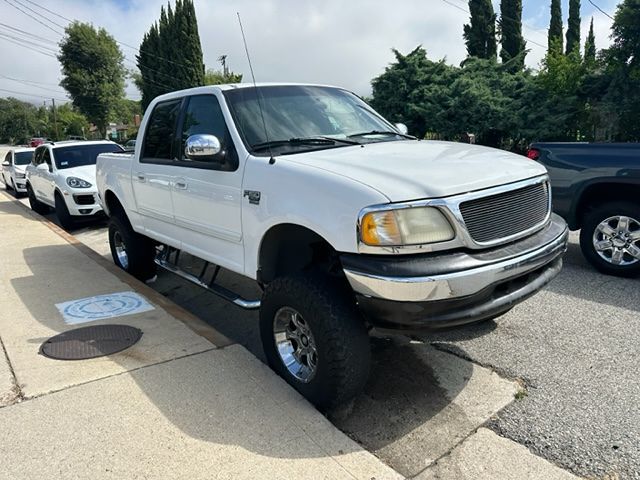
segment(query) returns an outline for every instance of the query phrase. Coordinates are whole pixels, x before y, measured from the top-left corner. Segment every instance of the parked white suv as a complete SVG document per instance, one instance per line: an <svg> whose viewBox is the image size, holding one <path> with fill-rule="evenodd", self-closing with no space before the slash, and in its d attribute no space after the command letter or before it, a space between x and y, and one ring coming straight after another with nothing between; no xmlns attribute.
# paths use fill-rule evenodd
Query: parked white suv
<svg viewBox="0 0 640 480"><path fill-rule="evenodd" d="M32 159L34 148L22 148L18 147L10 150L6 155L2 165L2 179L7 190L12 189L17 197L26 191L25 169Z"/></svg>
<svg viewBox="0 0 640 480"><path fill-rule="evenodd" d="M73 228L77 218L89 217L103 211L97 199L96 177L96 158L101 153L124 151L122 147L112 141L63 141L47 143L39 146L34 150L32 162L26 167L26 189L32 209L39 213L47 213L50 208L54 208L60 222L65 229Z"/></svg>
<svg viewBox="0 0 640 480"><path fill-rule="evenodd" d="M559 273L567 241L566 223L550 211L551 198L546 168L520 155L475 145L417 140L384 119L354 94L339 88L296 84L258 85L241 84L203 87L159 96L147 108L133 154L102 154L97 159L97 181L102 203L110 218L109 237L114 263L142 280L154 276L156 265L179 275L244 308L260 308L260 331L265 355L271 367L320 408L330 407L355 396L367 380L370 358L368 331L372 328L405 332L452 327L495 318L539 290ZM256 281L263 290L262 299L246 299L216 283L221 266ZM196 272L181 266L182 250L207 262Z"/></svg>

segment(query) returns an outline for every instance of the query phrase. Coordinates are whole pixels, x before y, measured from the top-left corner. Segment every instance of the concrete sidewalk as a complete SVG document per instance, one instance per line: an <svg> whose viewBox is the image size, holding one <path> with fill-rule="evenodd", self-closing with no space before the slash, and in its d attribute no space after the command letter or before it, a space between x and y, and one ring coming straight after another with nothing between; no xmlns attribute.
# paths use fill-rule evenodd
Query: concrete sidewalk
<svg viewBox="0 0 640 480"><path fill-rule="evenodd" d="M142 284L104 267L71 239L34 217L16 202L0 194L0 296L2 303L0 310L0 478L14 479L49 478L226 478L392 479L400 476L345 435L242 347L233 344ZM70 362L48 359L37 352L46 338L79 325L67 325L55 305L65 301L132 290L139 292L155 307L151 311L83 324L119 323L138 327L145 333L136 345L120 353L96 359Z"/></svg>

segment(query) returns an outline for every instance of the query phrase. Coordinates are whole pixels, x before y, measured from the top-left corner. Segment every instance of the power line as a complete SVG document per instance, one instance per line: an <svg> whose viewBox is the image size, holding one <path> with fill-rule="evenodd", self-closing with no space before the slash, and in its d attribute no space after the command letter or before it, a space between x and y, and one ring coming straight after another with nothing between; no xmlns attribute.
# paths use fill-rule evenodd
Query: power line
<svg viewBox="0 0 640 480"><path fill-rule="evenodd" d="M26 5L20 0L12 0L16 3L21 6L25 8L36 15L41 16L41 14L33 9L27 5ZM61 25L46 17L42 16L43 19L56 26L60 28L64 31L65 27L65 26Z"/></svg>
<svg viewBox="0 0 640 480"><path fill-rule="evenodd" d="M0 88L0 91L19 95L29 97L37 97L41 98L48 99L54 98L59 101L67 102L71 101L67 98L58 98L47 96L28 93L11 90L5 89Z"/></svg>
<svg viewBox="0 0 640 480"><path fill-rule="evenodd" d="M0 74L0 78L3 78L9 80L26 85L27 86L33 87L52 92L65 95L68 93L66 92L49 88L33 84L34 83L27 80L24 80L18 79Z"/></svg>
<svg viewBox="0 0 640 480"><path fill-rule="evenodd" d="M50 43L57 46L57 45L56 41L49 39L45 37L41 37L31 32L28 32L4 23L0 22L0 26L4 27L8 29L12 30L17 33L33 37L43 42L44 43Z"/></svg>
<svg viewBox="0 0 640 480"><path fill-rule="evenodd" d="M61 33L57 31L48 25L26 12L16 5L15 5L8 0L4 0L5 2L14 8L18 10L24 14L28 17L34 20L50 30L57 34Z"/></svg>
<svg viewBox="0 0 640 480"><path fill-rule="evenodd" d="M615 21L614 17L613 17L606 12L595 3L591 0L588 0L591 5L592 5L603 14L612 20Z"/></svg>
<svg viewBox="0 0 640 480"><path fill-rule="evenodd" d="M448 0L442 0L442 1L451 6L469 15L471 15L469 11L453 3ZM524 39L528 42L535 45L545 49L548 47L535 41L529 39L523 36ZM503 18L510 21L517 22L518 20L508 17L504 17L500 16L501 20ZM521 20L520 23L522 23Z"/></svg>
<svg viewBox="0 0 640 480"><path fill-rule="evenodd" d="M57 57L49 52L44 51L40 50L37 49L16 41L8 38L6 38L0 34L0 39L2 39L9 42L27 49L31 50L49 57L57 59Z"/></svg>
<svg viewBox="0 0 640 480"><path fill-rule="evenodd" d="M55 50L51 48L23 38L14 36L0 31L0 35L4 37L12 39L31 46L37 47L45 51L48 51L53 54L57 53L57 50Z"/></svg>

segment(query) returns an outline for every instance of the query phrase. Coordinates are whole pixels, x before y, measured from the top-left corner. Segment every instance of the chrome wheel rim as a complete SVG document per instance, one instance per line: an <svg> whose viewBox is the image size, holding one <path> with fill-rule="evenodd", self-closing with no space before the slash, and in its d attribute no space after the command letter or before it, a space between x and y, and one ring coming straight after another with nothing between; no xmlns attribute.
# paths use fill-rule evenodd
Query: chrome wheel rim
<svg viewBox="0 0 640 480"><path fill-rule="evenodd" d="M620 215L616 215L608 218L599 223L594 232L592 240L595 249L599 256L610 264L618 266L626 266L634 264L640 261L640 221L631 217Z"/></svg>
<svg viewBox="0 0 640 480"><path fill-rule="evenodd" d="M275 314L273 327L275 344L279 357L291 375L302 382L307 383L311 381L315 375L317 370L318 355L315 340L309 326L300 313L291 307L282 307Z"/></svg>
<svg viewBox="0 0 640 480"><path fill-rule="evenodd" d="M123 269L127 270L128 266L128 256L126 250L125 244L120 233L121 232L115 232L113 237L114 247L118 261Z"/></svg>

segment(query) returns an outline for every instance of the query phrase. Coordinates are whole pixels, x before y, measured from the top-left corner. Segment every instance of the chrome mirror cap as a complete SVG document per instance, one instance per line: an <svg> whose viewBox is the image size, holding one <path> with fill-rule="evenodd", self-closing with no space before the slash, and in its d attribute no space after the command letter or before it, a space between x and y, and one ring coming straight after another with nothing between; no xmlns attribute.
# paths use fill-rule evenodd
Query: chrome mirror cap
<svg viewBox="0 0 640 480"><path fill-rule="evenodd" d="M191 160L197 160L217 155L221 150L221 145L219 140L216 136L207 134L197 134L188 137L185 147L185 157Z"/></svg>

